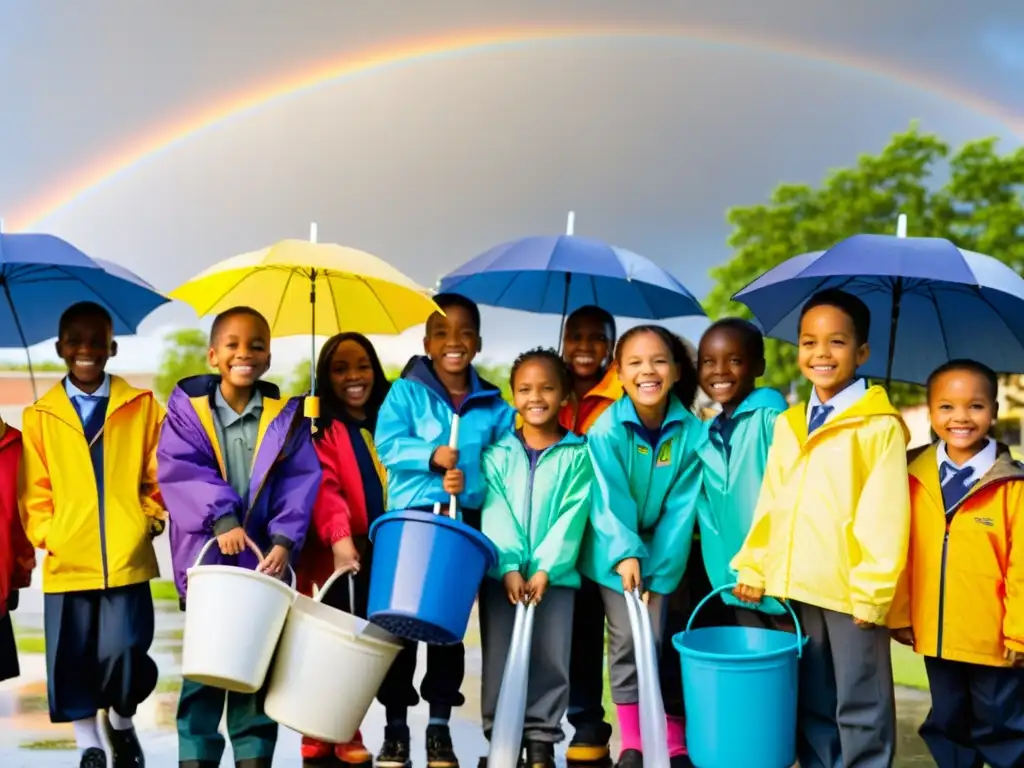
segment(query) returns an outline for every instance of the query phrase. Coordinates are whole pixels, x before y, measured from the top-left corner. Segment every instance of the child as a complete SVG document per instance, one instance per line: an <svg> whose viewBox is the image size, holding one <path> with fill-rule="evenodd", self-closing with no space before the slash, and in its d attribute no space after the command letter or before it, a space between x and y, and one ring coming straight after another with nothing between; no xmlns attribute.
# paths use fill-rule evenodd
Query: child
<svg viewBox="0 0 1024 768"><path fill-rule="evenodd" d="M603 678L605 614L600 589L593 581L583 578L575 596L571 639L570 692L568 719L575 730L565 757L571 763L594 763L608 759L612 728L605 720L603 705ZM623 394L612 356L616 335L616 324L611 314L595 305L582 306L570 314L565 324L562 345L562 356L571 373L572 395L560 411L560 424L577 435L584 435L597 418Z"/></svg>
<svg viewBox="0 0 1024 768"><path fill-rule="evenodd" d="M471 363L481 347L479 310L475 303L458 294L437 294L433 299L445 314L435 313L427 321L424 342L425 357L412 358L384 401L378 419L376 442L381 461L388 470L388 510L417 509L432 511L435 502L448 503L450 493L458 496L461 519L478 530L486 486L481 471L482 452L513 427L515 412L502 398L498 388L480 378ZM420 692L430 706L430 721L427 731L427 765L431 768L456 768L458 763L452 747L448 723L452 708L465 702L459 690L464 676L464 645L428 646L426 672ZM404 768L410 763L407 709L419 703L413 683L416 664L416 643L406 643L387 675L377 697L388 712L384 743L376 763L379 768ZM448 448L453 415L460 415L458 450Z"/></svg>
<svg viewBox="0 0 1024 768"><path fill-rule="evenodd" d="M579 561L580 572L600 585L608 622L608 652L612 697L617 709L622 749L618 764L622 768L638 768L642 765L636 665L624 591L646 591L654 635L660 646L666 596L674 592L686 568L700 486L700 467L695 450L701 425L690 411L698 388L695 368L680 339L660 326L638 326L625 333L616 349L617 370L627 395L602 414L587 435L597 483L589 528L585 536ZM686 759L681 718L668 717L670 753L677 764Z"/></svg>
<svg viewBox="0 0 1024 768"><path fill-rule="evenodd" d="M22 452L21 432L0 420L0 682L17 677L20 673L17 650L10 613L18 608L19 590L29 587L35 564L35 553L24 532L18 509L18 475Z"/></svg>
<svg viewBox="0 0 1024 768"><path fill-rule="evenodd" d="M303 544L322 472L307 427L302 420L302 398L282 399L276 386L260 380L270 366L270 327L262 315L248 307L234 307L216 316L211 330L208 362L220 375L198 375L181 380L171 395L159 442L159 481L171 518L172 559L182 607L187 607L186 570L194 565L201 548L215 536L222 558L210 552L205 563L229 561L275 576L284 575L292 556ZM218 729L227 701L227 726L238 768L270 768L277 737L277 725L262 712L262 694L241 694L183 680L177 715L180 765L184 768L211 768L220 764L225 742ZM260 560L247 548L247 537L265 554Z"/></svg>
<svg viewBox="0 0 1024 768"><path fill-rule="evenodd" d="M499 550L499 562L484 581L480 605L482 651L482 709L484 734L490 738L515 618L515 605L523 601L536 603L530 662L524 734L527 768L554 768L554 744L564 739L561 723L568 707L570 658L574 595L580 581L576 566L580 543L589 515L593 472L584 440L559 425L559 412L570 396L570 377L565 364L553 350L536 349L520 356L511 367L511 383L516 409L524 422L520 431L508 432L483 454L483 468L487 489L482 515L482 530Z"/></svg>
<svg viewBox="0 0 1024 768"><path fill-rule="evenodd" d="M142 764L144 759L132 722L137 706L156 688L157 664L147 655L154 636L154 607L148 581L159 575L152 539L164 530L166 515L157 487L156 448L162 410L150 391L136 389L119 377L106 374L104 367L117 350L110 313L95 303L74 304L61 315L56 350L69 369L66 377L24 411L20 506L26 534L35 548L48 551L43 564L44 624L50 717L52 722L72 722L83 768L106 768L107 760L97 727L97 711L107 710L104 726L115 768Z"/></svg>
<svg viewBox="0 0 1024 768"><path fill-rule="evenodd" d="M802 766L891 766L896 734L889 634L884 625L906 557L910 518L905 451L909 433L882 387L868 387L855 372L869 357L870 312L859 298L839 290L826 290L812 296L801 309L798 354L800 369L814 386L809 403L792 406L777 421L750 535L730 565L739 572L736 597L755 604L766 594L791 601L808 641L800 665L798 756Z"/></svg>
<svg viewBox="0 0 1024 768"><path fill-rule="evenodd" d="M319 493L313 509L311 530L299 560L297 576L298 589L311 596L313 584L323 585L336 569L354 573L356 606L350 606L347 586L340 582L323 597L323 603L366 618L371 552L367 536L369 525L384 512L386 475L377 457L372 435L376 425L377 415L390 387L377 354L368 339L358 333L341 333L328 340L321 350L316 369L316 388L321 398L321 412L314 441L323 472ZM349 744L326 744L305 736L302 741L302 759L310 761L325 760L333 755L345 766L367 766L373 761L358 732Z"/></svg>
<svg viewBox="0 0 1024 768"><path fill-rule="evenodd" d="M933 705L920 732L939 768L988 765L997 768L1024 766L1024 633L1024 575L1017 548L1024 539L1024 467L988 434L997 418L997 376L990 368L970 360L954 360L938 368L928 379L928 408L937 443L916 451L909 468L912 523L909 560L888 619L896 639L924 655Z"/></svg>

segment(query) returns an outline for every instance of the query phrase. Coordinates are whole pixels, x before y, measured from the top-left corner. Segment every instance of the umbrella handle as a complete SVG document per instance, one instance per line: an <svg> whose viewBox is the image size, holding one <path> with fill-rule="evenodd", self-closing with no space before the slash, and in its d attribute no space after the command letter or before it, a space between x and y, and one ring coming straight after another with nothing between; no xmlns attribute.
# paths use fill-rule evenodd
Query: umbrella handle
<svg viewBox="0 0 1024 768"><path fill-rule="evenodd" d="M460 419L458 414L454 414L452 418L451 431L449 443L449 448L456 451L458 447L459 423ZM453 520L457 519L457 499L455 494L450 495L449 510L449 517Z"/></svg>

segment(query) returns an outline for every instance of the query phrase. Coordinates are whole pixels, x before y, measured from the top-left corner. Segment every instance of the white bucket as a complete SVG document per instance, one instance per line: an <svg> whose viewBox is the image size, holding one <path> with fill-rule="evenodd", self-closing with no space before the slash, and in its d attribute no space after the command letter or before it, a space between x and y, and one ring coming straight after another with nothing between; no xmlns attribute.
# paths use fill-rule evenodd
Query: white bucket
<svg viewBox="0 0 1024 768"><path fill-rule="evenodd" d="M239 693L254 693L262 688L291 604L295 600L294 575L290 568L291 585L268 575L231 565L201 565L202 560L217 539L212 539L201 550L194 566L187 571L188 582L183 643L182 676L191 681ZM259 549L247 539L248 546L262 559Z"/></svg>
<svg viewBox="0 0 1024 768"><path fill-rule="evenodd" d="M390 667L402 646L394 636L362 619L320 602L341 575L340 571L331 576L314 599L299 594L290 609L268 682L264 711L273 720L306 736L330 743L347 743L354 737Z"/></svg>

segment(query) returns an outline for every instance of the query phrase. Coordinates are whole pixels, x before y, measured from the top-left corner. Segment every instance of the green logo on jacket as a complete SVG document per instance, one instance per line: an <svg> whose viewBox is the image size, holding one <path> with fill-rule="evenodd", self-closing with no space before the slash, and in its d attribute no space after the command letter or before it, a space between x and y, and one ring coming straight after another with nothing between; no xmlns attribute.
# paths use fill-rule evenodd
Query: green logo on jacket
<svg viewBox="0 0 1024 768"><path fill-rule="evenodd" d="M668 466L671 462L671 446L672 440L670 439L663 444L659 450L657 458L656 466Z"/></svg>

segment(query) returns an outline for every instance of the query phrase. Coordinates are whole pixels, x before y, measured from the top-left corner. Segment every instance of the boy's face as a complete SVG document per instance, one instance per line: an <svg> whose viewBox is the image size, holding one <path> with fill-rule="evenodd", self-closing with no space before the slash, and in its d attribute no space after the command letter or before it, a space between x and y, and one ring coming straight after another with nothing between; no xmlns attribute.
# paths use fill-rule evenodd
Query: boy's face
<svg viewBox="0 0 1024 768"><path fill-rule="evenodd" d="M513 395L515 408L526 423L538 428L558 423L558 412L568 401L568 394L565 390L561 380L553 369L550 362L542 359L531 359L523 363L516 372Z"/></svg>
<svg viewBox="0 0 1024 768"><path fill-rule="evenodd" d="M857 368L866 362L870 353L868 343L858 343L852 319L838 307L823 305L810 309L801 320L798 359L801 372L814 386L819 398L824 402L843 389L856 375Z"/></svg>
<svg viewBox="0 0 1024 768"><path fill-rule="evenodd" d="M988 380L974 371L953 370L940 375L933 380L928 399L929 414L932 427L938 437L947 443L947 449L968 457L974 454L983 447L990 428L997 417L997 404L993 401Z"/></svg>
<svg viewBox="0 0 1024 768"><path fill-rule="evenodd" d="M563 358L576 378L584 380L593 379L600 375L609 357L612 332L610 327L598 318L584 315L572 319L567 323L563 339Z"/></svg>
<svg viewBox="0 0 1024 768"><path fill-rule="evenodd" d="M435 367L449 374L461 374L466 372L472 361L482 346L480 337L468 312L461 306L449 306L443 315L434 313L427 322L427 334L424 340L424 351L431 359Z"/></svg>
<svg viewBox="0 0 1024 768"><path fill-rule="evenodd" d="M724 406L734 406L739 404L753 391L756 378L764 374L765 360L752 358L746 346L743 334L735 329L720 327L707 332L701 339L698 351L699 371L699 383L704 392L716 402Z"/></svg>
<svg viewBox="0 0 1024 768"><path fill-rule="evenodd" d="M83 315L71 319L61 330L56 346L57 354L65 361L72 384L86 392L94 391L102 384L108 359L116 355L117 345L113 338L113 330L106 318L96 315Z"/></svg>
<svg viewBox="0 0 1024 768"><path fill-rule="evenodd" d="M270 366L270 334L267 325L258 318L247 314L239 314L228 318L221 324L218 334L209 350L208 356L209 364L218 370L223 380L236 388L242 389L249 388L266 373Z"/></svg>

